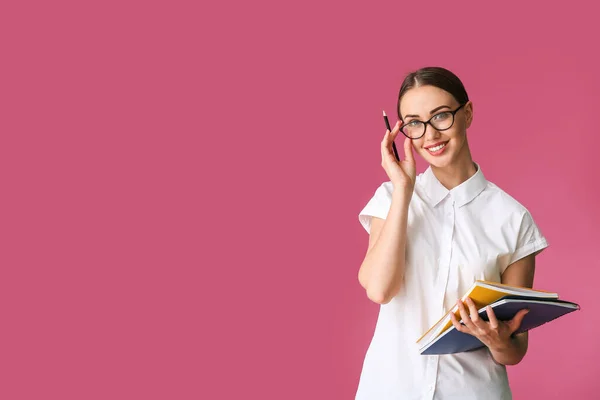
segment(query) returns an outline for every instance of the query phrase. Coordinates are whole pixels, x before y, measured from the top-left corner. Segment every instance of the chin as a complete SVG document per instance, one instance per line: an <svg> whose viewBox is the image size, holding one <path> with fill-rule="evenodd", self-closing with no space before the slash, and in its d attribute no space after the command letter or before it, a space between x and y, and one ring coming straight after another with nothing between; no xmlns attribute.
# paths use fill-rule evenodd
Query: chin
<svg viewBox="0 0 600 400"><path fill-rule="evenodd" d="M431 166L438 168L444 168L450 165L451 164L451 160L449 159L445 159L443 160L437 157L433 160L428 161Z"/></svg>
<svg viewBox="0 0 600 400"><path fill-rule="evenodd" d="M434 156L430 154L427 150L423 149L423 157L427 163L435 167L439 168L443 168L451 164L453 159L452 154L452 149L450 146L444 153L439 156Z"/></svg>

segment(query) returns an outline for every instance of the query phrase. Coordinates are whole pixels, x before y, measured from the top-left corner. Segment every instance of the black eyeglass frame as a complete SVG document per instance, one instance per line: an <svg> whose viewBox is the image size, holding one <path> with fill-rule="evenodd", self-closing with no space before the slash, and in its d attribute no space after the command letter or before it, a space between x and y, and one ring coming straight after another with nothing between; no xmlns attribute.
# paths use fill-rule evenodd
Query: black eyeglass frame
<svg viewBox="0 0 600 400"><path fill-rule="evenodd" d="M433 128L439 131L444 131L450 129L453 125L455 121L455 114L463 107L468 103L464 103L453 111L444 111L434 114L429 120L425 121L416 120L412 120L405 124L402 124L399 129L403 134L403 135L412 140L418 139L424 136L425 132L426 132L427 124L431 125ZM436 128L430 121L438 115L445 113L450 113L452 116L452 122L448 128L440 129ZM403 129L407 125L415 121L422 122L424 127L423 132L420 136L416 137L411 137L406 134Z"/></svg>

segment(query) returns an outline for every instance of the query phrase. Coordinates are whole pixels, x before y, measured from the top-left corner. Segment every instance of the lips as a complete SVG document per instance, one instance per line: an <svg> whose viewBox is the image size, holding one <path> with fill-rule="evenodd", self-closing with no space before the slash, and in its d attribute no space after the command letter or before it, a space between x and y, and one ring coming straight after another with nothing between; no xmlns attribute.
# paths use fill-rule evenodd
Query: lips
<svg viewBox="0 0 600 400"><path fill-rule="evenodd" d="M429 149L433 147L439 146L439 145L448 143L448 141L444 141L446 142L440 142L427 146L423 147L426 149Z"/></svg>
<svg viewBox="0 0 600 400"><path fill-rule="evenodd" d="M437 144L432 145L425 147L425 148L430 155L435 156L439 156L444 153L447 147L447 142L440 142ZM431 149L435 148L438 147L435 151Z"/></svg>

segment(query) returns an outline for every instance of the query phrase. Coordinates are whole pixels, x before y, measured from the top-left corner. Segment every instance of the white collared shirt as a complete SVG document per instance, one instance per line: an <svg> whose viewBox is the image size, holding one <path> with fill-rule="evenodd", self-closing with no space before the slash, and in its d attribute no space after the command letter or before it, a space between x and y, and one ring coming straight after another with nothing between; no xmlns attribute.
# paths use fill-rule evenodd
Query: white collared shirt
<svg viewBox="0 0 600 400"><path fill-rule="evenodd" d="M486 180L479 166L476 162L477 172L466 181L451 190L447 190L436 178L430 167L416 178L415 188L409 207L408 218L405 277L399 293L389 303L381 305L373 337L365 357L356 396L356 400L435 399L439 400L458 399L464 400L477 399L512 399L505 366L494 361L487 347L469 352L446 355L420 356L416 341L456 303L477 279L501 282L501 275L510 264L530 254L540 252L549 245L526 208L496 185ZM372 198L359 214L359 222L370 233L371 217L386 218L391 205L393 186L390 180L380 185Z"/></svg>

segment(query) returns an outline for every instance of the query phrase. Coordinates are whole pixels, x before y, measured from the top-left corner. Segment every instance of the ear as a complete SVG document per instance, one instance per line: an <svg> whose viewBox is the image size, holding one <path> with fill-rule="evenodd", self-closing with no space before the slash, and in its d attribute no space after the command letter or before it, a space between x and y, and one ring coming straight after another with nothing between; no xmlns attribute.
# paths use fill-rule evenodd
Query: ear
<svg viewBox="0 0 600 400"><path fill-rule="evenodd" d="M470 126L472 122L473 118L473 103L470 101L469 100L465 106L464 105L466 120L466 128L468 129Z"/></svg>

